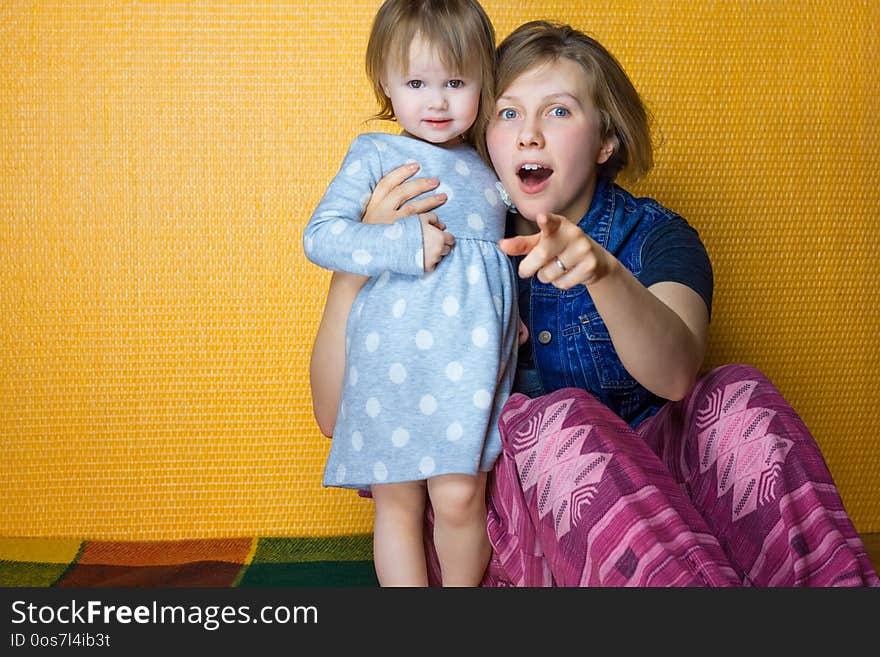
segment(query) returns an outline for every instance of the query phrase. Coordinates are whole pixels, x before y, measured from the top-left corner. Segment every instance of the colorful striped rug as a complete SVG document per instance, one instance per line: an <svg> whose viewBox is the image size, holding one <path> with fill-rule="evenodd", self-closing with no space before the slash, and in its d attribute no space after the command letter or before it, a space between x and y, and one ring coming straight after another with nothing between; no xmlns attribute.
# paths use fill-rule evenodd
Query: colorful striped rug
<svg viewBox="0 0 880 657"><path fill-rule="evenodd" d="M0 538L0 587L249 587L300 586L308 587L378 586L372 560L372 535L353 535L328 538L295 538L271 537L169 541L124 542L34 538Z"/></svg>

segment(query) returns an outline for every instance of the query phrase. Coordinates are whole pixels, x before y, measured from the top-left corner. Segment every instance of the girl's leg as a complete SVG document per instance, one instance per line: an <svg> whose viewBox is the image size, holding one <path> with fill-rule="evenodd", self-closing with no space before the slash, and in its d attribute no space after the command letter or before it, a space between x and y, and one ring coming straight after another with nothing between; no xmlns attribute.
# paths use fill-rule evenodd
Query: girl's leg
<svg viewBox="0 0 880 657"><path fill-rule="evenodd" d="M378 579L381 586L428 586L423 537L423 521L425 509L426 489L423 481L372 485L371 491L375 506L374 529L374 562Z"/></svg>
<svg viewBox="0 0 880 657"><path fill-rule="evenodd" d="M476 476L460 474L441 475L428 480L427 486L433 512L434 522L433 538L441 573L443 586L479 586L491 553L486 526L486 508L485 499L486 473L481 473Z"/></svg>
<svg viewBox="0 0 880 657"><path fill-rule="evenodd" d="M568 387L533 400L518 394L512 395L505 406L500 423L504 451L491 475L488 494L490 538L495 552L483 584L490 585L542 586L551 583L562 586L736 586L740 581L702 518L642 438L598 400L583 390Z"/></svg>
<svg viewBox="0 0 880 657"><path fill-rule="evenodd" d="M785 586L878 585L877 576L847 513L816 442L794 410L760 371L745 365L729 365L714 370L700 380L686 399L666 405L657 415L645 421L638 430L689 495L720 542L743 581L758 586Z"/></svg>

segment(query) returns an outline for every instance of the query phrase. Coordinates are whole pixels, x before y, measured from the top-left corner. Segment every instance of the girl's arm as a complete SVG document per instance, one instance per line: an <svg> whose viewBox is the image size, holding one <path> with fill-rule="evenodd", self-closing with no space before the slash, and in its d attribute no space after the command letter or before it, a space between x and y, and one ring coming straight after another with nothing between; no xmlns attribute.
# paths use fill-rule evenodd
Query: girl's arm
<svg viewBox="0 0 880 657"><path fill-rule="evenodd" d="M539 233L502 240L499 246L510 255L527 255L520 264L519 275L526 278L536 274L541 281L566 290L581 283L586 286L607 328L616 351L627 371L647 389L664 398L674 400L683 398L692 388L704 358L708 325L708 312L702 297L681 283L661 282L646 288L614 257L564 216L550 214L537 217ZM566 270L557 264L557 257Z"/></svg>
<svg viewBox="0 0 880 657"><path fill-rule="evenodd" d="M333 272L322 316L311 354L309 373L314 415L322 433L330 438L334 430L345 367L345 330L351 307L359 291L368 278L344 272ZM414 201L410 200L437 187L439 179L423 178L405 182L418 171L418 165L405 165L392 171L379 181L369 201L362 221L367 224L391 223L409 215L430 213L446 201L445 194L436 194ZM445 231L445 226L440 223L440 229Z"/></svg>
<svg viewBox="0 0 880 657"><path fill-rule="evenodd" d="M340 168L311 217L303 233L303 247L306 257L316 264L327 269L371 276L387 271L412 275L421 275L426 271L423 247L423 218L416 215L405 216L388 225L364 223L361 219L373 189L381 176L379 153L371 137L361 135L351 145Z"/></svg>

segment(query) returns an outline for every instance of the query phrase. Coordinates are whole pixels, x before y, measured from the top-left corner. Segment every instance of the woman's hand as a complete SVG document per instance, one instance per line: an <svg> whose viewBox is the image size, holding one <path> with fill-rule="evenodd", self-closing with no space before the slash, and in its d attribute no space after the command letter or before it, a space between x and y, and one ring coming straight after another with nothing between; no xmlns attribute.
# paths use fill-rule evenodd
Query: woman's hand
<svg viewBox="0 0 880 657"><path fill-rule="evenodd" d="M429 272L433 270L442 258L450 252L455 242L455 236L445 231L446 227L432 210L446 202L447 196L442 193L415 200L420 195L436 188L440 184L437 178L423 178L405 182L419 170L418 163L410 163L397 168L384 176L378 183L371 196L361 220L365 223L392 223L407 216L418 215L422 227L424 271Z"/></svg>
<svg viewBox="0 0 880 657"><path fill-rule="evenodd" d="M413 215L431 214L436 217L431 211L444 203L448 199L444 193L434 194L418 200L413 199L437 187L439 183L438 178L422 178L405 182L419 170L417 162L401 166L386 174L379 182L373 192L367 205L362 219L363 223L393 223L402 218Z"/></svg>
<svg viewBox="0 0 880 657"><path fill-rule="evenodd" d="M541 282L550 283L556 287L565 290L580 284L589 286L604 278L616 261L608 252L587 235L575 224L562 215L541 213L537 216L538 234L502 239L498 247L509 256L525 255L519 266L519 276L524 279L536 274Z"/></svg>

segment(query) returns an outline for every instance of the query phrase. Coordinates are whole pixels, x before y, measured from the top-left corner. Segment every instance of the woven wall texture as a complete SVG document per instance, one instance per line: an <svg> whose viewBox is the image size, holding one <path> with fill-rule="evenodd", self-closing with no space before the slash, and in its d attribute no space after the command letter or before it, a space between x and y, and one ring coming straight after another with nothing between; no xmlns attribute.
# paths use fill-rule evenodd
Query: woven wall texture
<svg viewBox="0 0 880 657"><path fill-rule="evenodd" d="M0 16L0 536L43 536L149 540L257 535L325 536L370 531L372 507L353 493L322 489L320 479L328 444L312 420L307 361L330 275L306 261L299 247L302 229L356 132L395 127L362 123L375 107L362 65L367 33L379 0L322 0L314 2L2 2ZM656 116L657 167L634 191L651 195L683 215L700 231L714 262L716 291L708 366L737 361L758 365L778 385L815 434L858 529L880 531L880 427L877 215L880 211L880 3L863 1L521 0L515 3L485 0L500 39L526 19L555 17L592 33L619 57Z"/></svg>

